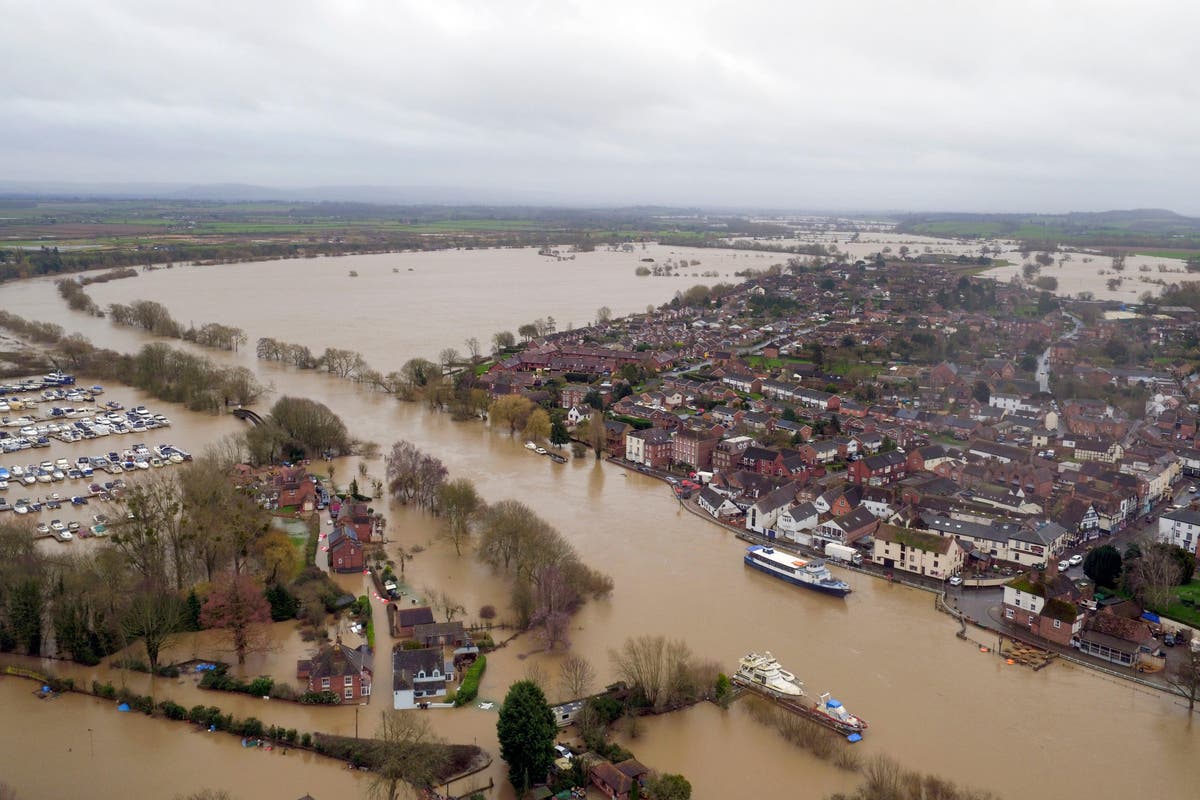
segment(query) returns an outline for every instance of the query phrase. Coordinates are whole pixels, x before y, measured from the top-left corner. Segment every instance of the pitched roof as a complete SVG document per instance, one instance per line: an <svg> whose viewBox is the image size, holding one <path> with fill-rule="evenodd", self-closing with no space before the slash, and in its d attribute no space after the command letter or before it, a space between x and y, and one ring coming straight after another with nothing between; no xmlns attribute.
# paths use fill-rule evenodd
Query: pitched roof
<svg viewBox="0 0 1200 800"><path fill-rule="evenodd" d="M393 650L393 690L413 689L413 682L420 673L424 672L427 677L431 677L436 669L439 673L443 668L441 650L437 648L426 648L410 650L401 648Z"/></svg>
<svg viewBox="0 0 1200 800"><path fill-rule="evenodd" d="M797 489L796 483L789 483L770 492L758 500L754 505L767 510L788 506L794 502Z"/></svg>
<svg viewBox="0 0 1200 800"><path fill-rule="evenodd" d="M850 531L857 530L868 525L877 522L876 517L866 508L861 506L848 513L831 521L846 531Z"/></svg>
<svg viewBox="0 0 1200 800"><path fill-rule="evenodd" d="M640 762L633 758L629 758L616 764L614 767L632 779L636 779L641 776L649 773L649 769Z"/></svg>
<svg viewBox="0 0 1200 800"><path fill-rule="evenodd" d="M321 648L309 663L309 673L312 678L337 677L347 675L355 675L365 670L371 672L371 653L366 644L354 649L340 643L328 645Z"/></svg>
<svg viewBox="0 0 1200 800"><path fill-rule="evenodd" d="M632 779L608 762L602 762L591 767L591 774L602 783L610 787L619 795L628 793L632 786Z"/></svg>
<svg viewBox="0 0 1200 800"><path fill-rule="evenodd" d="M422 624L431 624L435 621L431 607L426 606L419 607L402 608L398 610L397 614L398 618L398 625L401 627L412 627Z"/></svg>

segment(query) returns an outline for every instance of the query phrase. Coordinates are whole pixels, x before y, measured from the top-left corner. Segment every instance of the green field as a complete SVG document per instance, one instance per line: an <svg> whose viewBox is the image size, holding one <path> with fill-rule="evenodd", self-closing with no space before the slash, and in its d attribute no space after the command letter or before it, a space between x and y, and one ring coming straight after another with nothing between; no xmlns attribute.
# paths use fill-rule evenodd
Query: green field
<svg viewBox="0 0 1200 800"><path fill-rule="evenodd" d="M1193 579L1189 584L1177 587L1174 591L1175 601L1168 607L1163 616L1190 626L1200 628L1200 590L1200 580ZM1192 605L1185 605L1180 601L1185 598L1190 601Z"/></svg>
<svg viewBox="0 0 1200 800"><path fill-rule="evenodd" d="M1185 260L1200 255L1200 250L1176 249L1161 249L1159 250L1152 250L1138 251L1135 255L1153 258L1164 258L1181 259Z"/></svg>
<svg viewBox="0 0 1200 800"><path fill-rule="evenodd" d="M975 237L990 238L1009 235L1005 231L1009 227L1001 223L989 222L957 221L941 221L917 224L914 228L915 232L937 236Z"/></svg>

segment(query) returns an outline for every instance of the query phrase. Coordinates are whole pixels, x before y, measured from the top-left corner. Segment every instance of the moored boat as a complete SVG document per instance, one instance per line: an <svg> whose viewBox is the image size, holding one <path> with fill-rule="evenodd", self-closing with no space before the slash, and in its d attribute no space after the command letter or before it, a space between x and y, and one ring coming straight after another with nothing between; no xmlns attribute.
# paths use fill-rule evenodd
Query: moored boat
<svg viewBox="0 0 1200 800"><path fill-rule="evenodd" d="M797 713L847 736L853 742L858 741L869 726L865 720L847 711L845 707L828 693L822 693L816 701L809 699L805 694L802 682L792 673L782 668L768 650L764 654L751 653L741 659L737 670L731 678L734 683L768 698L785 709Z"/></svg>
<svg viewBox="0 0 1200 800"><path fill-rule="evenodd" d="M794 555L777 550L773 547L760 545L752 545L747 548L744 558L745 564L793 584L836 596L843 597L851 592L850 586L845 582L834 578L822 559L806 560Z"/></svg>
<svg viewBox="0 0 1200 800"><path fill-rule="evenodd" d="M768 651L763 654L751 653L741 659L738 670L736 674L753 684L782 695L791 696L803 696L802 684L796 680L795 675L782 669L771 653Z"/></svg>

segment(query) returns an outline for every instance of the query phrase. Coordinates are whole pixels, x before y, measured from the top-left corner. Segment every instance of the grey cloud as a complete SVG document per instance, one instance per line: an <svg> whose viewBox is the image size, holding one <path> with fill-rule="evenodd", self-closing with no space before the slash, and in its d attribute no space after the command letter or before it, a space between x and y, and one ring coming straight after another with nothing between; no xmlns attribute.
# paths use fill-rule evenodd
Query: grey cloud
<svg viewBox="0 0 1200 800"><path fill-rule="evenodd" d="M1200 11L1180 3L1082 2L943 3L603 2L337 0L163 3L134 0L40 3L0 0L7 29L23 32L6 40L6 79L0 91L0 179L74 180L473 186L489 192L532 186L577 201L781 205L840 208L1082 209L1155 205L1200 214L1191 189L1200 166L1198 61L1191 39Z"/></svg>

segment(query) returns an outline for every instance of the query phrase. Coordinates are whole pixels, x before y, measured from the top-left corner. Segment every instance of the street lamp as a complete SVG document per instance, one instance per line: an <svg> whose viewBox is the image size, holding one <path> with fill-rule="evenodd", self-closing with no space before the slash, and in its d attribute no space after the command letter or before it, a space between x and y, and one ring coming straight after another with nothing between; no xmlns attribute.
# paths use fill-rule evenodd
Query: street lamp
<svg viewBox="0 0 1200 800"><path fill-rule="evenodd" d="M94 748L93 729L89 727L87 731L89 734L89 745L90 757L94 759Z"/></svg>
<svg viewBox="0 0 1200 800"><path fill-rule="evenodd" d="M359 737L358 719L359 709L361 708L361 704L355 706L355 739L357 740Z"/></svg>

